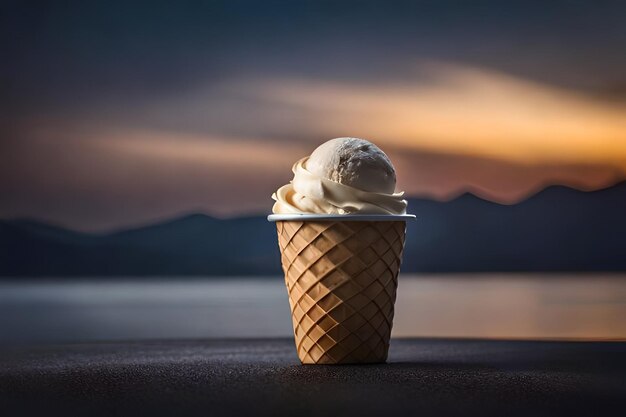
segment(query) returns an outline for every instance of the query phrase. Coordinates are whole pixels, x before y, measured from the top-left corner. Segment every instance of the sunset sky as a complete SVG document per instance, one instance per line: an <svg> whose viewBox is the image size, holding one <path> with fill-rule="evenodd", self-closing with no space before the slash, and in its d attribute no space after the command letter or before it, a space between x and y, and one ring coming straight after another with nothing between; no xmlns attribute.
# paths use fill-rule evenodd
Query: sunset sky
<svg viewBox="0 0 626 417"><path fill-rule="evenodd" d="M222 216L269 212L271 192L291 179L291 164L327 139L342 136L362 136L378 144L395 162L400 188L409 195L447 200L467 190L498 203L514 203L550 184L564 184L587 190L605 187L626 178L626 10L623 2L396 2L226 2L149 2L128 6L123 2L78 2L34 7L23 1L2 6L0 77L0 218L36 218L79 230L108 231L197 211Z"/></svg>

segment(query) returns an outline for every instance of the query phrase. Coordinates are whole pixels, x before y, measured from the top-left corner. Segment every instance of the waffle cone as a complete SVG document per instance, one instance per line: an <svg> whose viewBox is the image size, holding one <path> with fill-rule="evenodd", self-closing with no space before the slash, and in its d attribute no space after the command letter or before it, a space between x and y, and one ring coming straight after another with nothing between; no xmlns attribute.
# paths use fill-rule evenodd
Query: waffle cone
<svg viewBox="0 0 626 417"><path fill-rule="evenodd" d="M394 312L398 275L404 243L406 226L405 221L350 221L342 220L298 221L287 220L276 222L283 270L290 303L297 352L302 364L326 364L377 363L386 362Z"/></svg>

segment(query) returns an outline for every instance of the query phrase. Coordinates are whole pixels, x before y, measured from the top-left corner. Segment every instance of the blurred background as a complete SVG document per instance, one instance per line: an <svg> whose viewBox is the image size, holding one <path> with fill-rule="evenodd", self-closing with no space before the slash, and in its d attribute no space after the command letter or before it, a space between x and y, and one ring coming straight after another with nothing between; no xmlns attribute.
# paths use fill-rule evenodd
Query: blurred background
<svg viewBox="0 0 626 417"><path fill-rule="evenodd" d="M379 145L396 165L399 190L404 190L417 221L409 226L397 303L394 336L602 339L626 339L626 57L626 7L623 2L447 1L358 1L2 2L0 22L0 344L153 338L290 336L291 326L274 227L266 221L272 192L292 178L291 165L327 139L344 136L364 137Z"/></svg>

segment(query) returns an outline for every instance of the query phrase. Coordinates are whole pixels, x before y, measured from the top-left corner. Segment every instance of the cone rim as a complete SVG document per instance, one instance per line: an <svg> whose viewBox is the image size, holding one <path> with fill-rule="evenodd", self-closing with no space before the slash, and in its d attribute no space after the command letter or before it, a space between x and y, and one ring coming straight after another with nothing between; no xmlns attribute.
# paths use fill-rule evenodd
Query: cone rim
<svg viewBox="0 0 626 417"><path fill-rule="evenodd" d="M267 220L270 222L285 221L308 221L330 220L337 221L402 221L415 220L416 216L412 214L272 214L267 216Z"/></svg>

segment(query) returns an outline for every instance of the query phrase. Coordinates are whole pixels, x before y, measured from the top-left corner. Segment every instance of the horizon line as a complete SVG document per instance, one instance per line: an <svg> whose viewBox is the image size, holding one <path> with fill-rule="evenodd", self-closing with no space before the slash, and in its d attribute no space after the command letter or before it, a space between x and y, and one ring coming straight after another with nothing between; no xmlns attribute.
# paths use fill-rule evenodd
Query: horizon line
<svg viewBox="0 0 626 417"><path fill-rule="evenodd" d="M135 230L169 223L196 216L200 216L220 221L225 221L263 216L267 216L270 212L260 212L256 211L247 213L243 213L232 216L224 216L206 211L198 210L189 210L180 212L171 216L163 217L159 219L100 230L88 230L64 225L54 221L50 221L33 217L0 217L0 222L27 222L34 223L48 227L67 231L79 234L95 236L103 236L112 235L131 230ZM506 207L511 207L525 202L537 196L550 189L560 188L574 191L583 194L588 194L605 191L609 189L616 188L626 183L626 178L622 178L611 184L600 188L588 189L571 185L557 184L549 184L540 188L535 192L520 200L512 203L506 203L495 201L479 195L469 187L447 199L438 199L422 195L422 196L411 195L406 197L407 200L418 200L442 203L450 203L460 199L466 196L470 196L483 202Z"/></svg>

